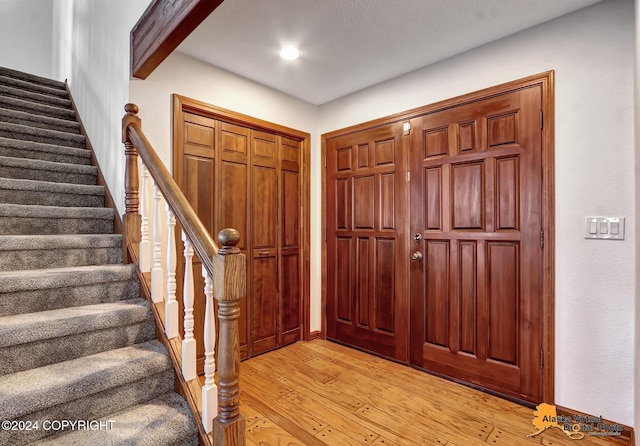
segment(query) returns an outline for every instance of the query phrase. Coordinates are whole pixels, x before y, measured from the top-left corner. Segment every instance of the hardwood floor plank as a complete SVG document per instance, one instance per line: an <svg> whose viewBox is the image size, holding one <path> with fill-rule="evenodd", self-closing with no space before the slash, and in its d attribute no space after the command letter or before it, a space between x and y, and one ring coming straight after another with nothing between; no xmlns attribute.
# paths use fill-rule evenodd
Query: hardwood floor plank
<svg viewBox="0 0 640 446"><path fill-rule="evenodd" d="M269 439L277 438L279 442L285 441L289 441L296 445L298 441L303 445L310 446L325 446L325 443L318 441L310 434L306 431L304 427L290 421L288 414L272 409L269 405L267 401L262 401L253 397L248 395L244 395L245 402L253 407L257 407L261 413L265 414L266 418L260 420L247 429L255 439L259 437L262 442L266 431Z"/></svg>
<svg viewBox="0 0 640 446"><path fill-rule="evenodd" d="M333 378L322 383L316 382L314 386L322 388L322 395L328 395L339 404L344 404L347 409L353 408L368 419L375 412L376 419L393 421L393 425L407 423L413 425L416 430L421 429L426 433L436 430L441 431L447 428L453 431L450 435L461 441L477 439L485 440L494 426L470 418L462 418L456 409L444 413L440 407L423 398L417 393L412 393L388 384L373 380L352 367L338 367L329 361L323 361L320 357L308 361L291 365L298 377L303 380L310 376L316 376L320 373ZM284 352L274 354L270 360L283 360ZM311 368L318 373L309 372Z"/></svg>
<svg viewBox="0 0 640 446"><path fill-rule="evenodd" d="M402 389L392 386L393 391L405 391L412 395L419 395L435 404L433 411L444 405L449 406L457 416L476 411L480 424L485 428L486 419L481 416L487 410L495 411L495 415L491 420L493 425L504 429L513 428L512 424L514 416L525 422L517 425L517 433L525 436L535 431L532 423L533 413L532 409L517 405L473 389L406 367L378 358L367 361L371 356L359 351L354 355L360 359L349 361L349 367L354 367L367 372L371 378L388 383L389 373L393 373L396 378L402 382ZM331 362L345 368L345 359L350 359L351 351L347 355L343 351L350 351L346 347L335 344L322 345L309 343L309 348L321 354L331 358ZM461 398L465 398L465 409L462 414L456 409ZM428 388L428 392L423 391Z"/></svg>
<svg viewBox="0 0 640 446"><path fill-rule="evenodd" d="M365 353L323 340L301 342L253 358L242 363L241 382L241 410L247 420L247 444L251 446L293 445L318 446L368 445L383 446L474 446L480 445L511 446L568 446L577 444L557 429L551 429L534 438L526 436L535 432L532 409ZM579 441L581 446L600 446L625 444L611 438L587 437Z"/></svg>
<svg viewBox="0 0 640 446"><path fill-rule="evenodd" d="M332 404L327 404L328 400L315 397L315 393L300 389L296 391L287 392L284 396L278 399L272 395L268 395L268 388L277 388L282 385L277 379L267 378L260 384L250 383L243 383L243 389L250 393L261 394L269 399L271 405L276 409L296 417L300 413L305 413L314 417L321 417L326 420L326 424L333 424L333 428L348 433L354 438L363 442L359 444L369 444L380 435L369 429L354 415ZM310 430L315 436L317 432ZM312 399L307 395L312 394Z"/></svg>

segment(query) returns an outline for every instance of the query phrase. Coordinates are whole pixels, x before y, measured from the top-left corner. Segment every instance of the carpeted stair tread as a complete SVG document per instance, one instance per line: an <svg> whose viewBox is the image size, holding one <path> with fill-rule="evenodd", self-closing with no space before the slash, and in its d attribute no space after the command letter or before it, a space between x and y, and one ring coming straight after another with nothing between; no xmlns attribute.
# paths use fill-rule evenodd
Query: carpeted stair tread
<svg viewBox="0 0 640 446"><path fill-rule="evenodd" d="M47 161L12 157L0 156L0 177L6 178L23 179L64 183L95 185L96 183L98 170L96 166L85 165Z"/></svg>
<svg viewBox="0 0 640 446"><path fill-rule="evenodd" d="M20 99L9 96L4 96L0 94L0 107L39 115L74 121L76 120L76 114L71 108L63 108L46 104Z"/></svg>
<svg viewBox="0 0 640 446"><path fill-rule="evenodd" d="M85 149L69 147L10 138L6 138L0 137L0 156L17 158L34 159L53 162L89 165L91 162L91 152Z"/></svg>
<svg viewBox="0 0 640 446"><path fill-rule="evenodd" d="M68 307L105 303L138 298L139 294L139 285L135 268L132 264L114 264L112 265L91 265L87 266L18 271L10 271L0 272L0 316L7 316L24 313L53 310Z"/></svg>
<svg viewBox="0 0 640 446"><path fill-rule="evenodd" d="M5 204L0 204L0 234L7 235L11 234L18 235L69 234L107 234L113 232L114 210L110 208L67 207L31 205Z"/></svg>
<svg viewBox="0 0 640 446"><path fill-rule="evenodd" d="M107 264L116 264L122 262L122 236L118 234L84 234L76 235L0 235L0 269L4 271L13 271Z"/></svg>
<svg viewBox="0 0 640 446"><path fill-rule="evenodd" d="M138 299L118 302L74 307L10 316L0 317L0 376L33 369L98 353L149 341L155 338L155 320L146 299Z"/></svg>
<svg viewBox="0 0 640 446"><path fill-rule="evenodd" d="M64 146L79 148L85 148L85 136L78 134L61 131L40 128L24 125L4 122L0 122L0 137L10 138Z"/></svg>
<svg viewBox="0 0 640 446"><path fill-rule="evenodd" d="M32 91L27 91L9 86L0 84L0 96L12 97L41 104L67 109L71 107L71 102L69 99L53 96Z"/></svg>
<svg viewBox="0 0 640 446"><path fill-rule="evenodd" d="M105 190L104 186L59 183L31 180L0 178L0 202L14 204L30 204L48 206L81 207L97 207L104 206Z"/></svg>
<svg viewBox="0 0 640 446"><path fill-rule="evenodd" d="M173 368L165 348L157 339L136 345L108 351L0 377L0 400L4 402L0 407L0 419L10 419L92 395L112 387L120 386Z"/></svg>
<svg viewBox="0 0 640 446"><path fill-rule="evenodd" d="M43 289L65 288L71 285L79 286L91 284L108 283L116 281L124 281L135 280L137 276L133 264L117 264L113 265L94 265L75 267L56 268L41 270L35 270L0 272L0 293L4 293Z"/></svg>
<svg viewBox="0 0 640 446"><path fill-rule="evenodd" d="M9 123L46 129L75 134L80 134L80 126L79 122L39 115L31 113L8 109L0 108L0 122Z"/></svg>
<svg viewBox="0 0 640 446"><path fill-rule="evenodd" d="M197 427L191 415L189 407L182 397L176 393L169 393L146 403L118 412L102 419L108 421L111 428L107 430L77 430L47 438L34 444L44 446L64 446L109 445L146 446L167 445L198 446Z"/></svg>
<svg viewBox="0 0 640 446"><path fill-rule="evenodd" d="M5 85L13 88L54 96L59 98L68 99L68 94L63 83L62 87L54 87L36 83L4 75L0 71L0 85Z"/></svg>
<svg viewBox="0 0 640 446"><path fill-rule="evenodd" d="M51 407L47 407L37 412L33 412L19 417L17 421L37 420L41 424L47 420L95 420L127 408L146 402L163 395L174 392L174 370L168 369L159 373L136 380L117 387L111 387L87 397L77 399ZM35 441L55 432L42 430L35 431L0 431L0 445L9 445L13 446L30 445Z"/></svg>
<svg viewBox="0 0 640 446"><path fill-rule="evenodd" d="M4 317L0 317L0 348L15 345L29 343L45 339L66 336L84 332L112 327L128 325L150 319L152 314L146 300L138 298L119 302L90 305L30 313Z"/></svg>
<svg viewBox="0 0 640 446"><path fill-rule="evenodd" d="M0 67L0 75L3 76L13 78L32 83L37 84L44 85L52 88L59 89L65 89L65 85L64 82L59 81L35 75L16 70L6 67Z"/></svg>
<svg viewBox="0 0 640 446"><path fill-rule="evenodd" d="M60 235L56 236L48 235L30 235L8 236L0 236L0 251L21 250L27 250L31 249L38 250L44 247L48 247L53 250L110 247L120 247L122 235L118 234L90 234L88 235Z"/></svg>

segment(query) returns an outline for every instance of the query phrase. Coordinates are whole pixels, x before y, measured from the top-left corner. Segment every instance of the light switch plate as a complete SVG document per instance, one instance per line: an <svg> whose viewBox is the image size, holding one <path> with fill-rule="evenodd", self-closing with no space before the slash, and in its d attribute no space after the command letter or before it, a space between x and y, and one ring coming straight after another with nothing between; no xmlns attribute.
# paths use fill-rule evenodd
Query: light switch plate
<svg viewBox="0 0 640 446"><path fill-rule="evenodd" d="M625 217L585 217L585 239L619 240L624 240L625 226Z"/></svg>

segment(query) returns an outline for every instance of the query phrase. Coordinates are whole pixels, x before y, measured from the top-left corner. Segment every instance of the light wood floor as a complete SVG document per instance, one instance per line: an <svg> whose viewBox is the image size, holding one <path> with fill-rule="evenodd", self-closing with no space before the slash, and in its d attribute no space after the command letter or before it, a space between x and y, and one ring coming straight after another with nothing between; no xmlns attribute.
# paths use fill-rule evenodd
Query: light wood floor
<svg viewBox="0 0 640 446"><path fill-rule="evenodd" d="M247 421L247 445L274 446L302 445L307 446L339 446L362 445L385 446L465 446L489 444L499 446L538 445L567 445L580 446L625 444L611 439L587 437L581 440L571 440L557 429L549 429L533 439L526 436L534 432L532 409L376 357L323 340L295 344L245 361L241 365L241 410Z"/></svg>

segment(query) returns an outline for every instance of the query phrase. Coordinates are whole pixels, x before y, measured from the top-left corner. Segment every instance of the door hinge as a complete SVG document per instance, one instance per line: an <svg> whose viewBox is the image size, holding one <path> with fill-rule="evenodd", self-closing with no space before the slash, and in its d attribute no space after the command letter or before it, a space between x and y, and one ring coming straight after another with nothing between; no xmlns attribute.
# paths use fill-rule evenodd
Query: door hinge
<svg viewBox="0 0 640 446"><path fill-rule="evenodd" d="M541 349L540 352L540 360L541 368L545 367L544 366L544 350Z"/></svg>
<svg viewBox="0 0 640 446"><path fill-rule="evenodd" d="M327 237L327 230L325 226L324 233L324 240L326 243Z"/></svg>
<svg viewBox="0 0 640 446"><path fill-rule="evenodd" d="M327 168L327 156L325 153L324 158L324 167Z"/></svg>
<svg viewBox="0 0 640 446"><path fill-rule="evenodd" d="M408 122L409 121L403 123L403 135L408 135L410 134L411 124L412 123Z"/></svg>
<svg viewBox="0 0 640 446"><path fill-rule="evenodd" d="M542 229L540 232L540 247L543 248L544 248L544 232Z"/></svg>
<svg viewBox="0 0 640 446"><path fill-rule="evenodd" d="M544 111L540 110L540 129L543 129L543 112Z"/></svg>
<svg viewBox="0 0 640 446"><path fill-rule="evenodd" d="M411 173L409 172L407 172L407 181L410 182L411 180Z"/></svg>

